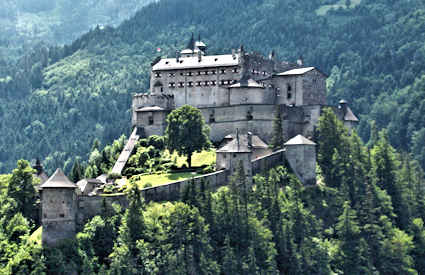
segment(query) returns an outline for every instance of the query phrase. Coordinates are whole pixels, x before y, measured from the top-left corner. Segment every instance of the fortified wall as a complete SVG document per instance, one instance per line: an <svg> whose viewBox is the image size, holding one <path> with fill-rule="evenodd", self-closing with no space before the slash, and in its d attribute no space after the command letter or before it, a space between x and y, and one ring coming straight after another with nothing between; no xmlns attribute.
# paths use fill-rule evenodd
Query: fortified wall
<svg viewBox="0 0 425 275"><path fill-rule="evenodd" d="M139 138L154 135L163 135L166 128L166 117L174 109L187 104L199 108L207 124L211 127L210 136L212 141L222 144L216 153L216 168L218 172L182 181L144 189L141 192L146 201L156 201L177 200L188 185L208 181L210 187L214 189L226 184L241 164L248 184L252 184L253 175L265 172L276 165L287 163L303 184L316 185L316 144L310 140L314 135L323 107L331 107L340 120L351 130L359 121L343 99L338 106L326 106L326 75L315 67L305 67L300 59L297 63L279 62L273 52L268 58L256 53L247 53L243 48L226 55L206 55L207 47L202 41L194 41L193 36L187 48L176 54L175 58L157 58L152 64L150 94L137 94L133 97L132 110L132 123L134 129L127 144L113 168L112 172L118 174L123 170ZM98 182L89 180L78 186L67 178L60 169L53 176L40 186L42 202L43 245L53 246L62 240L73 237L88 219L117 203L124 208L129 205L125 195L98 195L90 193ZM286 142L283 149L272 153L266 144L272 140L273 124L277 117L282 123L282 134Z"/></svg>

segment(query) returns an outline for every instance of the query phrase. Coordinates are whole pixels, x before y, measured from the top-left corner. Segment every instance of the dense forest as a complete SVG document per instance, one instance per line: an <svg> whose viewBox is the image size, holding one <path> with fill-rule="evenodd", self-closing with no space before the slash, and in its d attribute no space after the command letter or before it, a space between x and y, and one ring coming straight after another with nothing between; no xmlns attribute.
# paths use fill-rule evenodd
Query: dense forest
<svg viewBox="0 0 425 275"><path fill-rule="evenodd" d="M23 55L33 48L41 44L60 45L71 42L92 28L97 26L110 25L115 26L134 15L136 11L145 5L153 1L150 0L130 0L126 1L108 0L102 2L90 0L57 0L53 1L47 0L4 0L0 2L0 56L8 60L13 60Z"/></svg>
<svg viewBox="0 0 425 275"><path fill-rule="evenodd" d="M247 49L267 54L274 49L280 59L293 61L302 56L306 64L316 66L328 74L328 102L334 104L343 97L361 119L357 132L366 143L369 139L370 128L387 129L390 143L398 149L409 153L425 167L425 126L423 112L425 107L424 88L425 82L423 61L425 57L424 39L425 17L424 2L420 0L404 1L385 0L311 1L246 0L226 1L163 0L146 6L118 27L98 27L65 46L41 46L14 62L4 58L0 62L0 172L9 172L20 158L31 159L40 158L50 172L57 167L63 167L68 173L76 157L87 159L91 144L97 137L104 145L124 134L129 135L131 95L136 92L147 92L150 64L160 47L162 56L173 56L177 48L183 47L192 32L201 34L211 53L223 53L244 44Z"/></svg>
<svg viewBox="0 0 425 275"><path fill-rule="evenodd" d="M145 203L136 185L131 185L127 190L130 205L127 209L103 204L101 214L88 221L73 240L68 240L53 248L42 247L36 236L38 204L32 170L28 162L20 160L11 175L0 177L0 273L6 274L251 274L425 274L425 196L424 175L417 163L404 154L397 153L389 143L385 131L372 134L377 137L366 147L356 133L350 134L329 108L320 119L318 133L320 138L318 146L319 184L315 186L303 186L285 163L261 175L255 175L255 186L248 186L241 164L228 185L217 190L210 190L207 182L189 185L183 192L181 200L175 202Z"/></svg>

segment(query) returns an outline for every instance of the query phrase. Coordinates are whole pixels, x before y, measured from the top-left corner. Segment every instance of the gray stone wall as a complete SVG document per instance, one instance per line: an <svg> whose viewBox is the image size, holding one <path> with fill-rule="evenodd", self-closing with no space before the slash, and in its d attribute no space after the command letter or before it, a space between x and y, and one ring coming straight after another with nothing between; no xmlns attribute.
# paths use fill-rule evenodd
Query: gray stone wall
<svg viewBox="0 0 425 275"><path fill-rule="evenodd" d="M107 209L112 210L112 204L116 203L120 205L124 209L128 207L128 201L127 196L123 194L124 195L106 196L78 196L78 204L77 225L80 230L88 220L93 217L102 213L104 201Z"/></svg>
<svg viewBox="0 0 425 275"><path fill-rule="evenodd" d="M144 137L148 137L152 135L164 135L167 123L166 125L166 118L169 113L169 111L154 111L152 112L136 112L136 125L139 127L143 129L143 135Z"/></svg>
<svg viewBox="0 0 425 275"><path fill-rule="evenodd" d="M300 97L296 94L300 89L299 81L296 76L275 76L272 80L272 84L275 89L276 89L277 93L277 104L294 105L298 105L296 100Z"/></svg>
<svg viewBox="0 0 425 275"><path fill-rule="evenodd" d="M77 202L75 190L71 188L44 188L41 193L42 199L42 204L41 217L43 229L42 240L43 245L52 246L56 245L60 241L74 237L76 232L76 224Z"/></svg>
<svg viewBox="0 0 425 275"><path fill-rule="evenodd" d="M307 185L316 183L316 151L314 145L291 145L286 147L285 156L290 166L294 172L303 184L307 184Z"/></svg>
<svg viewBox="0 0 425 275"><path fill-rule="evenodd" d="M241 87L243 88L230 88L230 105L256 104L275 104L276 94L272 89L256 88L247 88Z"/></svg>
<svg viewBox="0 0 425 275"><path fill-rule="evenodd" d="M284 151L283 149L274 152L269 155L255 159L252 162L252 171L253 175L262 173L267 171L276 166L283 164L284 160Z"/></svg>
<svg viewBox="0 0 425 275"><path fill-rule="evenodd" d="M306 73L303 77L302 80L303 100L302 98L303 105L326 105L326 77L316 69Z"/></svg>
<svg viewBox="0 0 425 275"><path fill-rule="evenodd" d="M182 193L189 184L199 184L203 181L207 182L210 188L215 189L219 187L227 184L228 180L228 171L224 170L205 175L196 177L189 179L172 183L167 184L143 189L141 192L146 201L170 201L177 200L181 198Z"/></svg>

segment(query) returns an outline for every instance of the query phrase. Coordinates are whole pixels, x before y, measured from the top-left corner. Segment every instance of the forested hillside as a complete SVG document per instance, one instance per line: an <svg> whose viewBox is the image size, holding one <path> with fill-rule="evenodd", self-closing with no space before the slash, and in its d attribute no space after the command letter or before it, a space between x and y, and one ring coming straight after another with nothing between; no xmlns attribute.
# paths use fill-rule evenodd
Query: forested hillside
<svg viewBox="0 0 425 275"><path fill-rule="evenodd" d="M39 211L32 169L26 161L20 160L11 174L0 178L0 274L138 274L250 274L359 274L412 275L425 274L425 193L423 172L414 161L396 152L389 144L384 131L367 148L355 133L350 134L330 109L326 109L319 122L318 169L318 185L304 187L285 163L255 177L255 187L248 184L241 161L226 187L211 191L207 182L188 184L182 191L180 201L144 203L136 181L131 181L126 191L130 205L125 209L116 204L110 205L104 201L99 215L87 221L74 239L65 240L54 247L41 246L40 222L37 218ZM69 222L64 219L55 219L59 223ZM108 152L115 150L109 146Z"/></svg>
<svg viewBox="0 0 425 275"><path fill-rule="evenodd" d="M388 128L389 140L396 148L414 153L414 157L425 167L425 118L422 114L425 109L424 76L425 63L425 3L420 0L404 1L386 0L338 1L334 0L306 1L250 0L218 1L164 0L145 7L132 18L116 28L96 28L65 47L41 47L16 63L1 67L0 76L0 151L1 171L9 171L19 158L31 159L39 156L50 170L63 165L68 172L76 156L80 156L85 160L95 137L105 144L125 133L129 133L131 93L147 91L150 63L156 56L158 47L162 49L161 55L173 56L177 47L182 47L192 32L201 33L203 39L210 47L210 52L223 52L244 44L246 48L267 54L274 49L280 59L294 60L302 56L307 65L314 65L329 74L329 103L335 103L341 98L348 100L353 110L360 115L361 123L358 130L361 137L367 142L373 129Z"/></svg>
<svg viewBox="0 0 425 275"><path fill-rule="evenodd" d="M70 43L81 35L97 25L111 25L115 26L134 15L136 11L152 0L129 0L125 1L109 0L104 1L82 0L4 0L0 2L0 57L8 60L16 58L20 56L39 43L43 43L53 45L61 45L65 43Z"/></svg>

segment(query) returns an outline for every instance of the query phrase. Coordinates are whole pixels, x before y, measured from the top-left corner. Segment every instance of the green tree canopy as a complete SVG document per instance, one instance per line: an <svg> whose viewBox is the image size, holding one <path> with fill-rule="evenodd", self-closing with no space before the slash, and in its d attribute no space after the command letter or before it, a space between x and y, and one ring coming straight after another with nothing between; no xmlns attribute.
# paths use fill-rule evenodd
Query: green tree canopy
<svg viewBox="0 0 425 275"><path fill-rule="evenodd" d="M191 158L193 153L203 151L201 150L210 148L211 144L209 137L209 128L205 123L204 119L199 109L188 105L184 105L170 113L167 118L167 126L166 130L167 144L168 149L172 152L176 151L181 155L186 155L188 160L189 167L191 167Z"/></svg>

